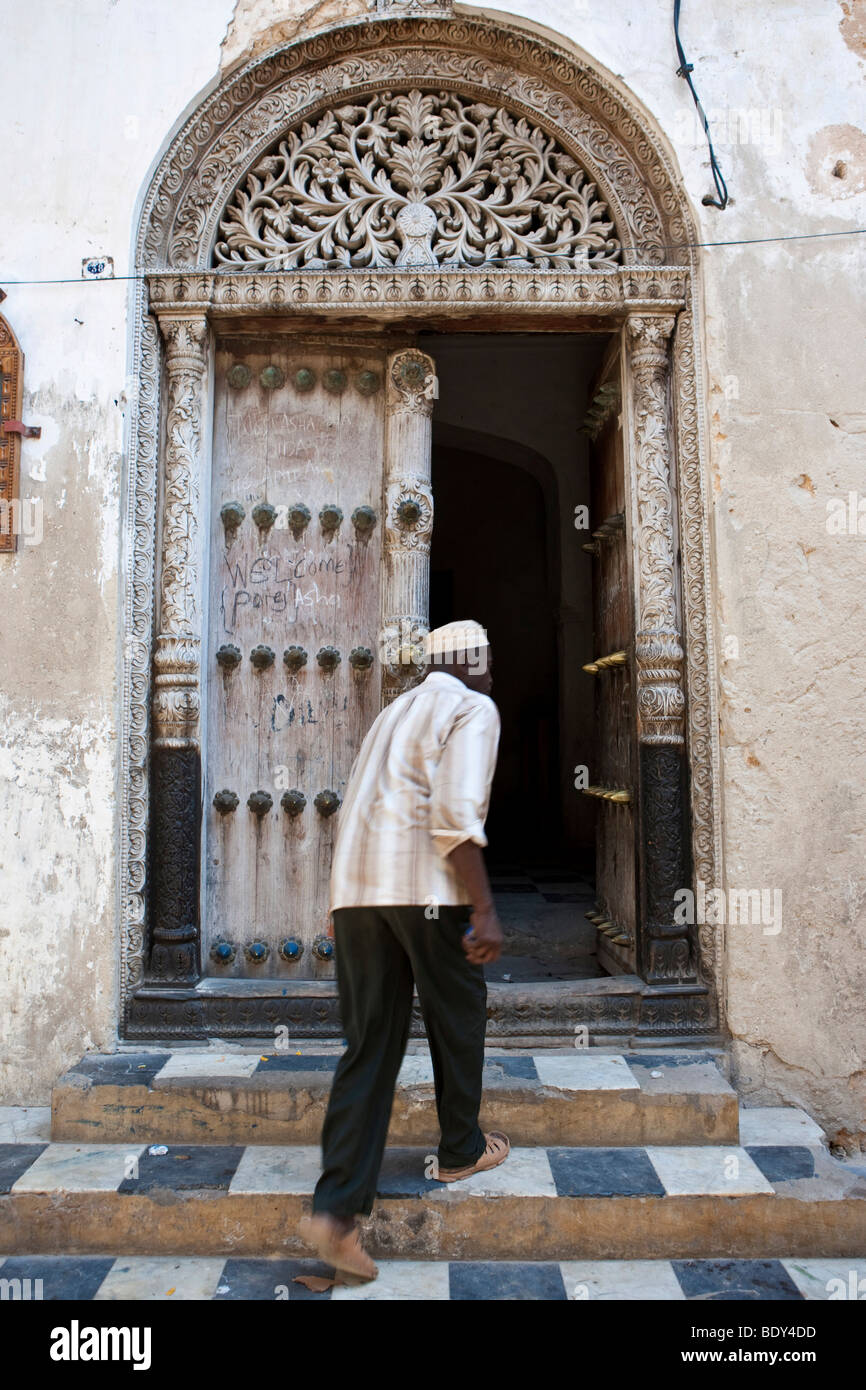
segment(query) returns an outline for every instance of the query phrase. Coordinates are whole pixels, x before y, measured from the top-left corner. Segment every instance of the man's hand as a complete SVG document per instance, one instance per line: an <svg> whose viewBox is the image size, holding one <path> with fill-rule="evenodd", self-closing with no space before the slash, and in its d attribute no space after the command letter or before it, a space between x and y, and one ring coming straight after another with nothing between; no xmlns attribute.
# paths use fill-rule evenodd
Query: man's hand
<svg viewBox="0 0 866 1390"><path fill-rule="evenodd" d="M494 908L490 907L484 910L473 911L470 918L470 931L463 936L462 944L468 960L474 964L489 964L495 962L500 957L503 941L503 932Z"/></svg>
<svg viewBox="0 0 866 1390"><path fill-rule="evenodd" d="M468 839L457 846L448 857L466 888L466 901L472 905L469 934L464 935L462 943L468 959L472 964L488 964L496 961L500 957L503 940L503 932L496 913L481 847Z"/></svg>

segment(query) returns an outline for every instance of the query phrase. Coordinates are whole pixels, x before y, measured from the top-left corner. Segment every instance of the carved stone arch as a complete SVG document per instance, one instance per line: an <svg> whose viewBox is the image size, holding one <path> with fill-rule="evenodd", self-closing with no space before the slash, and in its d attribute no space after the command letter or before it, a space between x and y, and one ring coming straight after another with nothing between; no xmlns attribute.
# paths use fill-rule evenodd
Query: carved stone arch
<svg viewBox="0 0 866 1390"><path fill-rule="evenodd" d="M152 996L129 1008L157 957L168 978L195 978L198 926L195 918L196 864L163 863L167 879L188 884L189 911L160 926L146 901L150 798L169 830L176 804L191 802L178 780L180 764L194 791L199 750L200 579L193 553L203 534L196 515L206 476L209 327L210 314L374 315L384 322L435 314L595 315L622 332L629 397L626 413L635 463L634 542L641 599L675 580L677 550L682 554L677 614L642 606L649 624L635 657L644 667L645 742L689 753L692 867L707 891L720 881L720 837L716 679L709 595L708 503L702 457L703 420L695 223L671 156L649 117L619 84L573 47L503 17L405 15L348 22L242 63L205 96L168 143L143 198L135 242L133 379L136 389L125 535L125 642L121 858L121 988L126 1036L204 1035L205 1002L193 992L171 1004ZM571 266L404 266L247 272L213 265L220 224L247 175L287 134L331 109L371 99L376 93L415 91L488 105L537 130L580 167L610 215L622 257L601 272L576 258ZM717 928L700 926L695 950L658 923L660 974L670 978L680 969L710 989L704 1028L713 1026L723 944ZM645 1007L662 1033L694 1030L695 1016L672 995ZM174 768L160 794L160 762Z"/></svg>
<svg viewBox="0 0 866 1390"><path fill-rule="evenodd" d="M303 39L246 63L228 76L190 116L163 155L144 200L137 241L139 270L202 269L209 266L226 206L248 172L288 130L330 108L387 91L445 91L507 109L535 124L577 161L613 213L626 264L688 264L693 238L690 213L667 153L636 105L595 67L572 52L513 23L487 17L405 17L352 22Z"/></svg>

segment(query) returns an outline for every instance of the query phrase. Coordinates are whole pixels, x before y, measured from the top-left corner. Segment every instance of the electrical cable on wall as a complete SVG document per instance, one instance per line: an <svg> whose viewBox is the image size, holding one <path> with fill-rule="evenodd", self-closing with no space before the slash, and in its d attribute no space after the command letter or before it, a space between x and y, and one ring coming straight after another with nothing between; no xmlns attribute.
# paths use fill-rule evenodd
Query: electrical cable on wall
<svg viewBox="0 0 866 1390"><path fill-rule="evenodd" d="M677 53L681 64L677 71L677 75L685 79L688 85L705 131L710 157L711 170L718 197L706 194L701 200L703 206L712 206L724 211L729 199L728 191L714 150L708 121L691 76L693 65L688 63L679 34L679 27L681 0L674 0L674 30Z"/></svg>
<svg viewBox="0 0 866 1390"><path fill-rule="evenodd" d="M866 235L866 228L851 228L842 230L814 233L797 233L763 237L699 242L682 242L665 244L655 249L670 250L688 250L720 248L821 240L832 238ZM84 280L80 277L37 278L33 279L4 279L4 285L17 286L55 284L97 284L102 285L126 281L147 280L148 271L136 274L114 276L110 279ZM207 269L189 273L200 273L212 278L227 278L242 272ZM486 265L507 265L512 258L500 257L475 267L460 267L466 271L483 271ZM321 274L321 268L314 269L299 267L292 270L291 274L316 275ZM365 269L340 267L346 274L363 274ZM279 270L255 272L260 275L279 275L287 273ZM520 269L532 268L527 267L523 258L513 258L521 261ZM162 272L177 275L179 271L175 269ZM611 271L597 271L600 276Z"/></svg>

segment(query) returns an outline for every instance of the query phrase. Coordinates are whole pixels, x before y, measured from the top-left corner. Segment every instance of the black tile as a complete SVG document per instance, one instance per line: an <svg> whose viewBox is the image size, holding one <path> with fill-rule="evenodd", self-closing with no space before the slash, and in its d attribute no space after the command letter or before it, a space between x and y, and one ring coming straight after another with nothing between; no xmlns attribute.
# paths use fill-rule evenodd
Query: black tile
<svg viewBox="0 0 866 1390"><path fill-rule="evenodd" d="M428 1157L436 1157L435 1149L411 1148L388 1148L385 1153L378 1180L377 1195L381 1198L426 1195L433 1188L440 1188L445 1185L425 1176L426 1172L432 1171L433 1165L428 1161Z"/></svg>
<svg viewBox="0 0 866 1390"><path fill-rule="evenodd" d="M813 1177L815 1172L814 1155L808 1147L792 1145L746 1146L747 1152L768 1181L776 1182Z"/></svg>
<svg viewBox="0 0 866 1390"><path fill-rule="evenodd" d="M518 1056L514 1057L489 1057L485 1059L484 1068L490 1070L498 1069L507 1077L523 1079L536 1082L539 1080L533 1057L529 1056Z"/></svg>
<svg viewBox="0 0 866 1390"><path fill-rule="evenodd" d="M258 1063L254 1075L266 1072L334 1072L340 1055L311 1054L309 1055L282 1055L266 1058Z"/></svg>
<svg viewBox="0 0 866 1390"><path fill-rule="evenodd" d="M717 1061L710 1053L697 1053L693 1055L678 1055L674 1053L648 1054L640 1052L636 1053L623 1053L626 1063L630 1066L641 1066L654 1069L666 1067L684 1066Z"/></svg>
<svg viewBox="0 0 866 1390"><path fill-rule="evenodd" d="M665 1196L665 1190L644 1148L553 1148L547 1150L558 1195L566 1197L577 1196L621 1196L640 1195Z"/></svg>
<svg viewBox="0 0 866 1390"><path fill-rule="evenodd" d="M96 1082L119 1086L150 1085L156 1075L169 1060L171 1052L155 1053L125 1053L109 1055L87 1054L76 1064L67 1072L84 1075Z"/></svg>
<svg viewBox="0 0 866 1390"><path fill-rule="evenodd" d="M48 1146L47 1143L0 1143L0 1193L8 1193L12 1186L33 1163Z"/></svg>
<svg viewBox="0 0 866 1390"><path fill-rule="evenodd" d="M328 1301L332 1291L315 1292L293 1281L297 1275L317 1275L328 1278L334 1277L334 1269L318 1260L304 1259L230 1258L226 1263L217 1284L214 1301L267 1301L272 1302L287 1301Z"/></svg>
<svg viewBox="0 0 866 1390"><path fill-rule="evenodd" d="M118 1188L119 1193L138 1194L160 1188L175 1190L227 1190L244 1151L244 1146L174 1145L168 1147L165 1155L151 1155L146 1149L138 1159L139 1177L123 1179Z"/></svg>
<svg viewBox="0 0 866 1390"><path fill-rule="evenodd" d="M453 1263L449 1265L450 1298L455 1301L542 1300L568 1301L559 1265L554 1263L486 1261Z"/></svg>
<svg viewBox="0 0 866 1390"><path fill-rule="evenodd" d="M35 1298L38 1291L32 1281L42 1279L41 1298L45 1301L80 1301L92 1299L114 1263L114 1256L12 1256L0 1261L0 1280L31 1279L31 1297Z"/></svg>
<svg viewBox="0 0 866 1390"><path fill-rule="evenodd" d="M803 1297L780 1262L776 1260L675 1260L670 1262L687 1299L731 1301L799 1300Z"/></svg>

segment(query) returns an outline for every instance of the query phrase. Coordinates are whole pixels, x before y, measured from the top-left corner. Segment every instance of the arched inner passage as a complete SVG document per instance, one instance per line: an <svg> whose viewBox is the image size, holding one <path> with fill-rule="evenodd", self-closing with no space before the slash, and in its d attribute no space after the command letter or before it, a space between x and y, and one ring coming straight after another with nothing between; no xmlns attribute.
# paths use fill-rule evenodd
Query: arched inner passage
<svg viewBox="0 0 866 1390"><path fill-rule="evenodd" d="M423 341L438 365L439 397L434 414L432 478L436 509L431 556L430 625L471 617L487 626L493 648L494 696L502 715L502 737L488 823L488 865L507 939L506 953L490 978L528 981L599 976L594 930L583 914L593 906L596 815L574 786L573 765L593 762L593 685L579 669L593 649L592 566L572 525L574 507L589 496L587 437L580 434L589 387L606 344L601 335L426 335Z"/></svg>

